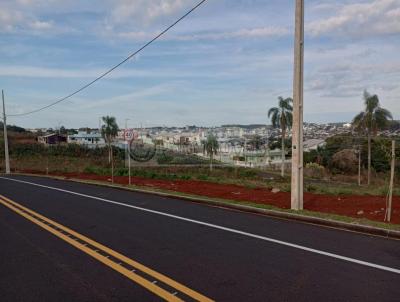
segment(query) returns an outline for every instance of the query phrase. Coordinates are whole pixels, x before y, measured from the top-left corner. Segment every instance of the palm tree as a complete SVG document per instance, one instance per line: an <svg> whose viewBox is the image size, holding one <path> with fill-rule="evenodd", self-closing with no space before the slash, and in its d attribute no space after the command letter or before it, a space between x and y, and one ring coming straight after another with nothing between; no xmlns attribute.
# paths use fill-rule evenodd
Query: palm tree
<svg viewBox="0 0 400 302"><path fill-rule="evenodd" d="M204 142L203 140L203 145L205 153L209 155L210 159L210 171L214 170L213 169L213 156L217 154L219 147L219 145L217 139L214 135L210 134Z"/></svg>
<svg viewBox="0 0 400 302"><path fill-rule="evenodd" d="M368 185L370 184L371 166L371 140L372 136L376 135L378 130L380 130L388 126L389 119L393 119L392 114L386 109L380 107L379 99L377 95L370 95L365 89L363 96L365 108L364 110L355 116L352 122L354 129L362 133L367 135L368 143Z"/></svg>
<svg viewBox="0 0 400 302"><path fill-rule="evenodd" d="M282 161L281 170L281 176L284 177L285 153L285 139L287 130L291 128L293 119L293 115L292 114L293 108L292 104L293 102L292 98L287 98L285 100L282 96L278 97L279 102L277 107L270 108L268 112L268 116L271 120L272 126L275 128L280 128L282 133L281 140Z"/></svg>
<svg viewBox="0 0 400 302"><path fill-rule="evenodd" d="M112 180L112 184L114 181L114 167L113 154L112 143L115 137L117 136L119 128L116 122L116 118L114 117L109 116L106 116L102 117L103 124L101 129L101 133L108 147L109 159L109 163L111 163Z"/></svg>

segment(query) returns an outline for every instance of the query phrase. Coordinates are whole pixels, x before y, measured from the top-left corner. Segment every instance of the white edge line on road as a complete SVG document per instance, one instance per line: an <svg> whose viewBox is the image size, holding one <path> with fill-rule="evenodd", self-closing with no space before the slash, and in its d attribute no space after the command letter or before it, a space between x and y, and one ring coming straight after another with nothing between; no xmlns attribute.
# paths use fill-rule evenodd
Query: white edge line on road
<svg viewBox="0 0 400 302"><path fill-rule="evenodd" d="M270 242L281 245L305 251L353 263L373 268L398 274L400 274L400 269L393 268L368 262L332 253L310 248L304 246L283 241L234 229L192 219L179 216L158 211L144 208L120 202L110 200L103 198L80 193L58 188L21 180L4 177L0 177L0 179L29 184L35 186L49 189L97 200L112 204L118 205L142 211L164 216L192 223L241 235Z"/></svg>

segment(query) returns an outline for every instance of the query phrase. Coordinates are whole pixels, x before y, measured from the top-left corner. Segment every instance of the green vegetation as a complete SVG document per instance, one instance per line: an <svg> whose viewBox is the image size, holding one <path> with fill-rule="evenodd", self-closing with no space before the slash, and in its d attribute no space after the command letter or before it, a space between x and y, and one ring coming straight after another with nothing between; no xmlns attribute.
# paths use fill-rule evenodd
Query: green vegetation
<svg viewBox="0 0 400 302"><path fill-rule="evenodd" d="M12 171L40 171L44 173L92 173L100 175L111 175L111 169L108 163L108 148L101 148L89 149L75 144L65 145L44 146L39 144L30 144L12 143L10 150ZM132 168L132 175L148 178L173 180L178 179L186 179L208 181L216 183L235 184L253 188L257 187L270 189L277 188L286 192L290 191L290 177L281 178L279 172L245 168L241 167L215 166L211 172L207 166L207 159L198 158L189 160L198 160L199 164L193 166L185 165L186 157L177 157L173 154L167 154L168 162L166 166L159 165L150 167L140 166ZM315 162L306 166L305 173L305 190L309 192L339 195L345 194L376 195L385 195L387 191L387 173L376 177L374 186L356 186L356 179L352 179L347 175L339 174L327 177L326 175L321 177L321 173L327 173L325 168ZM115 165L115 175L129 175L125 164L125 154L124 150L113 147L113 154ZM378 156L373 158L372 165L383 165L385 160L383 151L376 151ZM328 150L319 150L318 157L325 157L330 150L328 142ZM400 195L400 190L395 186L394 194ZM352 180L353 184L337 182L343 180L348 182ZM5 151L0 145L0 153ZM0 160L0 168L5 163ZM382 160L377 159L382 155ZM380 140L376 138L373 142Z"/></svg>
<svg viewBox="0 0 400 302"><path fill-rule="evenodd" d="M27 131L23 128L15 125L8 125L7 123L7 130L10 131L18 133L24 133ZM4 126L3 122L0 121L0 128L2 131Z"/></svg>
<svg viewBox="0 0 400 302"><path fill-rule="evenodd" d="M159 165L199 165L208 163L209 162L205 159L193 154L184 154L176 152L165 150L167 151L159 152L156 156L156 160Z"/></svg>
<svg viewBox="0 0 400 302"><path fill-rule="evenodd" d="M334 136L326 139L326 146L304 153L304 163L316 163L328 169L331 174L354 175L358 170L358 150L361 145L361 167L367 167L368 163L368 138L356 137L348 135L346 136ZM384 137L375 137L371 139L371 170L377 173L387 173L390 169L390 160L391 140ZM400 158L400 145L397 146L396 155L399 160ZM400 166L396 165L396 174L399 175L400 171ZM348 152L341 152L346 150Z"/></svg>
<svg viewBox="0 0 400 302"><path fill-rule="evenodd" d="M101 133L107 145L109 154L108 158L111 165L111 174L112 180L113 182L114 172L114 165L113 150L112 143L117 135L118 133L118 126L115 117L107 116L103 116L102 119L103 123L104 123L101 128Z"/></svg>
<svg viewBox="0 0 400 302"><path fill-rule="evenodd" d="M279 99L278 107L274 107L270 108L268 112L268 116L271 120L272 126L275 128L280 128L282 133L281 138L282 163L281 168L281 176L284 177L285 155L285 139L287 130L292 127L293 117L292 113L293 109L292 103L293 103L292 98L288 98L284 99L281 96L277 98Z"/></svg>
<svg viewBox="0 0 400 302"><path fill-rule="evenodd" d="M381 107L380 105L378 96L369 94L367 91L364 91L364 101L365 109L353 118L353 126L359 133L367 136L368 144L368 173L367 182L369 186L371 178L371 137L376 135L378 130L383 129L389 125L388 121L393 119L392 114L388 110Z"/></svg>
<svg viewBox="0 0 400 302"><path fill-rule="evenodd" d="M10 145L10 156L22 159L25 157L44 156L54 156L84 158L102 158L107 156L107 148L95 148L91 149L86 147L75 144L67 144L47 146L40 144L28 144L14 143ZM116 159L123 160L125 155L124 150L114 147L113 148L113 154ZM4 152L4 147L3 144L0 148L0 152Z"/></svg>
<svg viewBox="0 0 400 302"><path fill-rule="evenodd" d="M304 154L305 170L305 192L340 195L347 194L372 195L386 195L387 191L390 151L391 144L389 139L382 137L371 137L371 154L372 180L373 186L357 186L358 162L357 146L361 146L362 183L366 183L366 174L364 170L368 163L368 139L364 137L358 137L341 135L328 138L325 146ZM285 192L290 191L290 177L280 177L279 172L270 170L214 165L212 171L207 167L209 160L200 156L170 151L157 152L151 165L136 166L132 168L132 175L146 178L174 180L196 180L227 184L235 184L251 188L276 188ZM12 171L40 171L44 173L91 173L101 175L112 175L112 168L109 164L109 157L110 153L107 148L97 148L91 149L75 144L65 144L46 146L37 143L33 134L28 132L24 133L9 131L11 165ZM112 156L116 175L127 176L129 172L125 166L125 151L112 146ZM399 183L400 165L397 165L394 194L400 196L400 191L397 187ZM0 153L4 152L1 134L0 136ZM254 138L254 146L258 145L258 138ZM0 159L0 169L5 164ZM396 152L398 159L400 159L400 152Z"/></svg>
<svg viewBox="0 0 400 302"><path fill-rule="evenodd" d="M214 135L210 134L207 138L203 143L204 151L210 158L210 171L214 170L213 169L213 158L215 154L216 156L219 148L219 145L217 139Z"/></svg>

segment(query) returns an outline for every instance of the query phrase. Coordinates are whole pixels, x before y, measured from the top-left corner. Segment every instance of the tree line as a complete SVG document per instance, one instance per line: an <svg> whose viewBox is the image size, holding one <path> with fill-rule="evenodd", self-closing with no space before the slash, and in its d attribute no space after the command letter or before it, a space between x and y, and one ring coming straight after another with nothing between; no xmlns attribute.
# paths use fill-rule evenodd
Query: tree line
<svg viewBox="0 0 400 302"><path fill-rule="evenodd" d="M364 109L353 118L352 123L352 128L355 133L366 138L366 142L358 142L358 144L367 145L367 169L368 171L367 182L369 186L371 180L372 156L373 155L372 148L372 141L377 135L379 131L391 127L396 127L396 124L392 123L393 117L390 111L382 107L381 106L378 95L372 94L365 90L363 96ZM285 140L287 132L292 127L293 117L293 102L292 98L288 98L278 97L278 106L269 109L268 113L272 126L281 130L282 167L281 172L282 178L284 175L285 149ZM327 157L328 153L330 156L329 161L333 155L330 149L330 139L328 139L326 148L319 148L319 155L324 154L323 164L329 165ZM376 160L374 168L377 169ZM376 153L380 150L374 152ZM306 163L307 158L305 158Z"/></svg>

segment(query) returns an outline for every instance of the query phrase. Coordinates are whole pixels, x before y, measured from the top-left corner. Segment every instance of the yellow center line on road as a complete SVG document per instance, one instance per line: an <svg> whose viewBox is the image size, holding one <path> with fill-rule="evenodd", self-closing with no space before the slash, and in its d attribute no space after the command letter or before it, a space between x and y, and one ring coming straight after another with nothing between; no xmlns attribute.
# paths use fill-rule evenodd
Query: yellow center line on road
<svg viewBox="0 0 400 302"><path fill-rule="evenodd" d="M214 301L205 296L179 283L166 276L151 269L113 250L54 221L13 201L0 194L0 203L16 213L22 216L51 233L104 264L167 301L177 302L184 301L177 296L181 293L197 301L206 302ZM125 263L139 271L155 279L150 281L116 262L112 260L107 256L103 255L95 250L96 249ZM152 282L158 281L176 290L178 295L171 293ZM84 242L84 244L70 237L74 237ZM88 247L88 245L94 247L95 249ZM67 235L63 233L64 231Z"/></svg>

